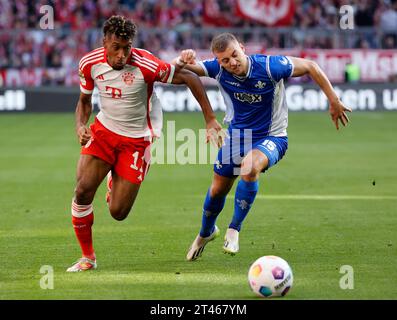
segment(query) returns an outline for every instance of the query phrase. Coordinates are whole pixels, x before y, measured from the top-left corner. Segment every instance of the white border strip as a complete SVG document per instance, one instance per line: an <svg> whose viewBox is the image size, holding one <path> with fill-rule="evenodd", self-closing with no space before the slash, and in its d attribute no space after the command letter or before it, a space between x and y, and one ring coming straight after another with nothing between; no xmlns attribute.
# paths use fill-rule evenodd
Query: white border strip
<svg viewBox="0 0 397 320"><path fill-rule="evenodd" d="M286 194L284 195L280 194L266 195L260 194L256 196L256 199L273 200L319 200L323 201L336 200L342 200L340 201L347 200L397 200L397 196L381 195L329 195L301 194L303 195L297 194ZM234 198L234 195L228 195L227 198ZM203 195L196 195L193 197L203 197Z"/></svg>

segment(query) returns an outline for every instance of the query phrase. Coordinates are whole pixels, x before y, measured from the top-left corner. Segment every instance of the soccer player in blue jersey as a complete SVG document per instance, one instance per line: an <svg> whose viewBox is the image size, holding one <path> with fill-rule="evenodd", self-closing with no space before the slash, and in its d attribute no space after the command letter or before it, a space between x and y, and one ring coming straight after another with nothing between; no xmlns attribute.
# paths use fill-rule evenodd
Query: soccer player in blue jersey
<svg viewBox="0 0 397 320"><path fill-rule="evenodd" d="M352 111L340 101L327 77L315 62L300 58L281 56L269 56L261 54L247 56L243 46L231 33L224 33L217 36L212 40L211 49L216 58L196 63L194 50L184 50L175 61L178 66L186 68L201 76L211 77L217 80L227 108L224 121L229 124L228 135L223 146L219 151L214 167L214 176L204 202L201 229L187 253L187 260L192 261L200 257L206 244L220 234L215 222L224 205L226 197L237 177L240 176L235 193L233 217L225 235L223 249L227 253L234 254L239 251L239 234L242 224L254 202L258 190L260 173L267 170L283 158L288 146L287 130L288 118L288 108L285 101L284 80L290 77L298 77L308 74L319 86L328 98L330 115L337 129L339 129L339 120L345 127L349 120L345 111Z"/></svg>

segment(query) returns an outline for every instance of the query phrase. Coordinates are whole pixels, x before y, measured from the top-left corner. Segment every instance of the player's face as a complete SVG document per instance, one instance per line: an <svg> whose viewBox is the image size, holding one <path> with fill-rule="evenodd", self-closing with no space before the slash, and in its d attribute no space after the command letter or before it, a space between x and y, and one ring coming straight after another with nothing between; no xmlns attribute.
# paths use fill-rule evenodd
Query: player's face
<svg viewBox="0 0 397 320"><path fill-rule="evenodd" d="M113 69L118 70L122 70L125 65L127 61L128 56L129 56L132 44L132 40L125 40L118 37L114 34L104 36L103 43L107 53L107 62Z"/></svg>
<svg viewBox="0 0 397 320"><path fill-rule="evenodd" d="M243 45L235 41L230 42L225 51L221 52L214 52L215 55L220 65L229 72L239 76L243 76L247 74L248 68L248 62Z"/></svg>

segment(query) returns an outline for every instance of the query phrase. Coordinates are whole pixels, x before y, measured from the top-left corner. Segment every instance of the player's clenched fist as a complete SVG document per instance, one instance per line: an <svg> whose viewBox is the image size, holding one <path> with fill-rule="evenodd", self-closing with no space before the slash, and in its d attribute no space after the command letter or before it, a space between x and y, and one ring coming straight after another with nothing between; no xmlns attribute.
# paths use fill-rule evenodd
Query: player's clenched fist
<svg viewBox="0 0 397 320"><path fill-rule="evenodd" d="M79 143L83 146L90 140L91 136L91 130L85 126L80 126L77 130L77 134L79 141Z"/></svg>
<svg viewBox="0 0 397 320"><path fill-rule="evenodd" d="M176 60L176 64L180 66L181 67L185 66L187 64L195 64L196 54L196 53L194 50L190 49L185 49L187 50L182 50L180 55Z"/></svg>

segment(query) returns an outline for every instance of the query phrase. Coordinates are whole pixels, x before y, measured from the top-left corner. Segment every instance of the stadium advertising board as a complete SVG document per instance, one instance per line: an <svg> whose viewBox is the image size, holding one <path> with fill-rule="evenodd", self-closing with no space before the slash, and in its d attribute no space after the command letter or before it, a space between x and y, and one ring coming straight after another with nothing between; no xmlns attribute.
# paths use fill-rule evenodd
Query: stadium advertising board
<svg viewBox="0 0 397 320"><path fill-rule="evenodd" d="M297 49L266 49L257 43L247 43L245 47L248 54L262 53L269 55L283 55L300 57L309 59L315 61L323 70L329 79L334 84L343 84L345 81L345 71L347 63L352 63L358 66L360 70L360 78L362 83L387 83L397 78L397 50L383 50L369 49L365 50L357 49L307 49L303 50ZM174 57L178 55L178 52L167 51L163 51L160 56L164 61L171 61ZM213 59L212 54L207 50L196 50L199 59ZM300 78L295 78L294 81L301 81Z"/></svg>
<svg viewBox="0 0 397 320"><path fill-rule="evenodd" d="M396 86L375 84L376 85L347 85L335 86L336 92L345 104L354 110L364 111L381 110L397 110L397 91ZM291 84L286 87L286 100L290 111L319 111L328 109L327 100L325 96L318 87L314 85ZM161 86L156 89L157 94L162 102L164 111L200 111L200 107L196 102L192 94L187 90L180 90L173 87L169 87ZM209 87L207 93L214 111L224 111L226 108L224 104L223 99L217 87Z"/></svg>
<svg viewBox="0 0 397 320"><path fill-rule="evenodd" d="M286 55L300 57L310 59L316 61L326 74L333 84L342 84L345 80L345 72L346 64L351 62L359 67L360 71L360 78L362 83L387 83L397 78L397 50L385 50L335 49L331 50L315 49L300 50L298 49L266 49L257 43L247 43L246 48L248 54L261 53L272 55ZM5 87L35 87L51 85L79 86L79 81L78 72L73 68L29 68L11 69L13 68L0 70L0 88ZM172 50L166 50L159 53L160 58L165 61L171 61L180 53ZM209 50L197 50L197 56L201 59L209 59L213 57ZM294 81L302 81L297 78ZM52 79L52 81L48 82L48 79Z"/></svg>
<svg viewBox="0 0 397 320"><path fill-rule="evenodd" d="M78 88L52 87L42 87L40 88L10 89L0 89L0 112L71 112L75 110L79 92ZM361 111L385 110L388 111L397 110L397 89L395 84L346 84L335 86L336 91L344 103L354 110ZM328 108L326 97L317 86L309 84L292 84L286 85L286 99L290 111L322 111ZM200 111L200 107L191 93L186 87L180 86L158 85L155 90L162 103L164 112L179 112ZM208 96L215 111L225 111L224 101L217 86L206 85ZM93 96L93 103L95 108L98 108L98 95L95 89Z"/></svg>
<svg viewBox="0 0 397 320"><path fill-rule="evenodd" d="M392 78L397 77L397 50L349 50L345 49L325 50L320 50L313 49L309 50L303 50L300 57L316 61L324 71L332 82L344 82L344 77L346 64L350 62L359 66L361 81L366 82L387 82Z"/></svg>

